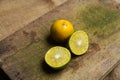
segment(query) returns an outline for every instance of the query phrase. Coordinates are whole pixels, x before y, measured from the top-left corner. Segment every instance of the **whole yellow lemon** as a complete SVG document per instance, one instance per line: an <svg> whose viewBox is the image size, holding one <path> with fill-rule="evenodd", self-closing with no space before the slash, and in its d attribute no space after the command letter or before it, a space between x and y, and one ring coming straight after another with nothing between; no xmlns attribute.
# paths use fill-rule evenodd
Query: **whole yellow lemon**
<svg viewBox="0 0 120 80"><path fill-rule="evenodd" d="M72 23L67 20L56 20L52 25L50 31L51 31L51 35L54 40L57 41L61 41L59 42L63 41L61 42L65 41L74 31L74 28L72 24L70 24Z"/></svg>

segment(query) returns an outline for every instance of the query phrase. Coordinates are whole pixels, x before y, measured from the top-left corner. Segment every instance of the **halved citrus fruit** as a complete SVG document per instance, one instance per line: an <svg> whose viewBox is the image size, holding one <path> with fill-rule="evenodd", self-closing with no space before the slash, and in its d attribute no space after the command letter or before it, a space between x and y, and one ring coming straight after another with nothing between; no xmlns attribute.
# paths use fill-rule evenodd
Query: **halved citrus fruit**
<svg viewBox="0 0 120 80"><path fill-rule="evenodd" d="M68 49L60 46L57 46L50 48L45 55L45 62L51 67L55 69L60 69L66 65L67 64L68 64L71 59L71 55Z"/></svg>
<svg viewBox="0 0 120 80"><path fill-rule="evenodd" d="M73 25L71 24L72 23L67 20L56 20L52 25L50 31L51 29L51 35L52 37L55 41L64 42L74 31Z"/></svg>
<svg viewBox="0 0 120 80"><path fill-rule="evenodd" d="M80 55L84 54L87 50L89 45L89 42L87 33L81 30L74 32L71 36L69 40L69 47L73 54L78 55Z"/></svg>

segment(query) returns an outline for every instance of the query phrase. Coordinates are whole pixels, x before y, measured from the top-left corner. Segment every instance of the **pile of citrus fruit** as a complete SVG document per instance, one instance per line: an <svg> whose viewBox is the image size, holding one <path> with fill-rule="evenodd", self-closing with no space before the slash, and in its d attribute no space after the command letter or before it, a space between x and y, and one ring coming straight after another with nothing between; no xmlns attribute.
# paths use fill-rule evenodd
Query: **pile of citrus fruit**
<svg viewBox="0 0 120 80"><path fill-rule="evenodd" d="M73 25L67 20L57 20L52 24L51 29L51 35L54 41L59 42L63 42L67 40L68 40L68 43L69 49L65 48L67 47L60 46L56 46L49 49L45 55L45 62L51 67L55 69L60 69L65 66L70 62L71 58L71 52L76 55L81 55L85 53L87 51L89 44L88 36L86 32L82 30L75 31Z"/></svg>

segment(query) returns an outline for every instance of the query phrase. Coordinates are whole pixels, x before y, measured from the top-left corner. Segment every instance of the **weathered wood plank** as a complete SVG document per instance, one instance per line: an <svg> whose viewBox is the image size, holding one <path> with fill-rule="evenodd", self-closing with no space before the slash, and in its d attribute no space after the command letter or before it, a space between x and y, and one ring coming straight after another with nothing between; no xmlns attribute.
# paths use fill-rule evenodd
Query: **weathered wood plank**
<svg viewBox="0 0 120 80"><path fill-rule="evenodd" d="M109 73L110 74L103 79L105 80L120 80L120 64L119 64Z"/></svg>
<svg viewBox="0 0 120 80"><path fill-rule="evenodd" d="M116 15L116 10L118 13L118 10L113 8L114 10L110 7L103 5L104 4L98 1L100 0L83 0L85 1L77 0L69 0L68 2L45 15L34 21L15 33L4 40L3 39L0 43L0 59L3 61L2 68L10 77L11 79L16 80L68 80L97 80L102 79L117 65L120 60L120 54L117 54L120 52L119 47L120 49L120 38L117 36L120 36L120 18L118 17L120 14ZM76 30L81 29L85 30L88 34L90 39L90 46L88 52L84 55L76 57L73 57L70 63L64 70L60 71L55 71L49 68L44 62L44 55L47 50L51 47L55 45L48 38L50 33L49 30L52 23L52 22L57 19L67 19L71 21L73 23ZM104 16L107 16L103 12L105 10L112 12L114 14L108 14L113 16L107 24L107 22L97 23L101 25L97 25L94 22L91 24L87 21L88 22L84 21L84 17L86 21L87 20L94 18L94 19L98 20L99 17L100 21L102 16L98 17L100 14L96 16L96 11L98 11L99 13L103 13ZM92 16L93 12L96 18L92 17L93 18L89 18L89 16L83 15L86 14ZM102 12L99 12L98 7L102 11ZM91 25L93 26L85 25L87 23ZM111 19L115 19L112 22ZM96 26L97 27L93 27L95 24ZM93 11L91 15L91 10ZM83 11L84 14L82 14Z"/></svg>
<svg viewBox="0 0 120 80"><path fill-rule="evenodd" d="M23 27L27 24L31 22L41 16L54 8L59 5L67 1L68 0L0 0L0 40L4 39L5 38L9 35L13 33Z"/></svg>
<svg viewBox="0 0 120 80"><path fill-rule="evenodd" d="M104 78L104 80L120 80L120 61L116 66L109 74L109 75ZM118 4L120 4L120 0L104 0L103 3L106 3L104 4L115 6L119 9L120 9L120 5ZM118 54L119 54L119 53L118 52Z"/></svg>

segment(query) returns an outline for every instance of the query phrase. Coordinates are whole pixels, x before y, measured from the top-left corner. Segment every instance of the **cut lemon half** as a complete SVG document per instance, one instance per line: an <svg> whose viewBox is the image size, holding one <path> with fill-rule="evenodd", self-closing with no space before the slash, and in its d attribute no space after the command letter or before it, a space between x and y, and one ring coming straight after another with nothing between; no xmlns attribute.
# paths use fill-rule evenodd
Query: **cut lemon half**
<svg viewBox="0 0 120 80"><path fill-rule="evenodd" d="M68 64L71 59L71 55L68 49L60 46L57 46L50 48L45 55L45 62L51 67L55 69L60 69L66 65L67 64Z"/></svg>
<svg viewBox="0 0 120 80"><path fill-rule="evenodd" d="M87 33L81 30L74 32L71 36L69 40L69 47L73 54L78 55L80 55L84 54L87 50L89 45L89 42Z"/></svg>

